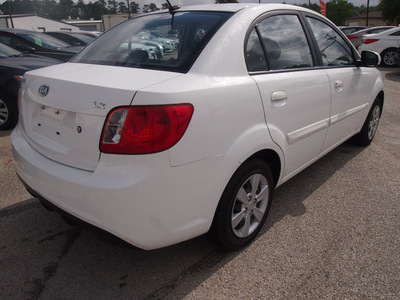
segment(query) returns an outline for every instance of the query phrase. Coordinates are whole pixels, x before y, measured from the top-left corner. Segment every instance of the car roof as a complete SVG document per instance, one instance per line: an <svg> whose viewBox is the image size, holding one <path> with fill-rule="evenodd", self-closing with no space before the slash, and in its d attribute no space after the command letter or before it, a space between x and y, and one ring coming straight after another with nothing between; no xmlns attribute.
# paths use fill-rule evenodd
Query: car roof
<svg viewBox="0 0 400 300"><path fill-rule="evenodd" d="M386 35L384 36L389 35L400 30L400 27L394 27L394 28L386 30L382 32L374 34L369 34L364 36L371 36Z"/></svg>
<svg viewBox="0 0 400 300"><path fill-rule="evenodd" d="M352 33L351 35L353 35L366 32L370 30L380 29L384 29L385 28L390 29L394 27L392 26L373 26L375 27L366 28Z"/></svg>
<svg viewBox="0 0 400 300"><path fill-rule="evenodd" d="M250 10L252 9L266 12L269 11L281 9L285 10L290 9L310 12L311 10L298 6L286 4L272 3L261 4L257 3L232 3L228 4L208 4L187 6L183 6L174 12L185 11L211 11L226 12L230 12L234 13L243 10ZM163 10L157 11L152 13L155 14L161 12L165 12L169 10Z"/></svg>
<svg viewBox="0 0 400 300"><path fill-rule="evenodd" d="M2 31L12 33L38 33L35 31L27 30L23 29L7 28L2 28L4 29L0 29L0 31ZM41 33L43 32L38 32Z"/></svg>

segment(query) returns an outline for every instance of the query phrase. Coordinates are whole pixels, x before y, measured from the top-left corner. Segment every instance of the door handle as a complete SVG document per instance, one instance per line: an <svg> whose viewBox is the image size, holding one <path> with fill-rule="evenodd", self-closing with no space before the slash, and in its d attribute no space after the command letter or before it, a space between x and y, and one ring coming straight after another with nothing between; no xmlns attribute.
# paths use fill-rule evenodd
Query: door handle
<svg viewBox="0 0 400 300"><path fill-rule="evenodd" d="M271 101L278 101L287 99L287 92L285 91L276 91L271 94Z"/></svg>
<svg viewBox="0 0 400 300"><path fill-rule="evenodd" d="M335 84L334 84L336 88L341 87L343 87L343 82L340 80L335 81Z"/></svg>

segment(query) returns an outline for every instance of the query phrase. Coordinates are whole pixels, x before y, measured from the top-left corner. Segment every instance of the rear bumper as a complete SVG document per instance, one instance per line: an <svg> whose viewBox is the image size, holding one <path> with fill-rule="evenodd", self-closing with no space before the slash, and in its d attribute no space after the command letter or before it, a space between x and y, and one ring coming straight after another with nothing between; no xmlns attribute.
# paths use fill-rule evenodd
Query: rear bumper
<svg viewBox="0 0 400 300"><path fill-rule="evenodd" d="M18 125L11 135L13 153L16 171L26 185L41 197L70 214L90 224L107 231L140 248L149 250L166 246L198 236L209 230L217 204L230 175L238 167L238 163L224 156L220 156L172 168L169 163L169 151L156 154L136 156L102 154L99 163L93 172L70 167L51 160L37 152L25 139L22 131Z"/></svg>

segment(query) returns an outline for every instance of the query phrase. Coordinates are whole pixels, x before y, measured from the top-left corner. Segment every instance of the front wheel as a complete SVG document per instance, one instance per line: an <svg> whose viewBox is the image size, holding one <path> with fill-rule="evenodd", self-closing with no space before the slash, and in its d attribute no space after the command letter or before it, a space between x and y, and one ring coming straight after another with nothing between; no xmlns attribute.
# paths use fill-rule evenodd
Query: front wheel
<svg viewBox="0 0 400 300"><path fill-rule="evenodd" d="M15 101L9 96L1 91L0 92L0 130L3 130L10 129L14 128L18 120L18 115L17 103L16 99Z"/></svg>
<svg viewBox="0 0 400 300"><path fill-rule="evenodd" d="M213 238L225 248L229 250L236 250L248 244L254 239L261 229L267 217L272 198L273 190L273 183L271 170L265 162L259 159L255 159L245 163L234 174L224 191L217 209L210 232Z"/></svg>
<svg viewBox="0 0 400 300"><path fill-rule="evenodd" d="M397 54L396 49L392 48L394 49L390 48L392 49L388 49L382 52L381 57L382 58L382 62L385 66L389 66L390 67L395 65L396 64Z"/></svg>
<svg viewBox="0 0 400 300"><path fill-rule="evenodd" d="M375 100L367 117L360 132L356 135L352 139L355 144L359 146L368 146L372 141L377 131L379 123L383 105L379 98Z"/></svg>

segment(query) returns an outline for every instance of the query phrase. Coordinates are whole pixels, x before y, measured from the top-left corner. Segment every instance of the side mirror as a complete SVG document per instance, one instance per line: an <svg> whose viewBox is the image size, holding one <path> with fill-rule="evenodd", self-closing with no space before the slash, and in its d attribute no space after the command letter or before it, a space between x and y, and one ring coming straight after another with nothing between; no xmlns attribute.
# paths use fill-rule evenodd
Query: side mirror
<svg viewBox="0 0 400 300"><path fill-rule="evenodd" d="M375 52L371 51L362 51L361 54L361 61L359 62L361 66L370 67L374 67L378 66L381 62L381 58L379 54Z"/></svg>

